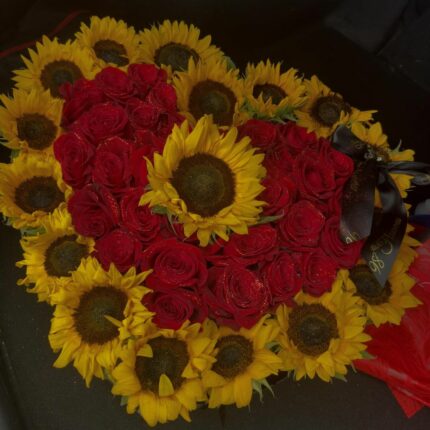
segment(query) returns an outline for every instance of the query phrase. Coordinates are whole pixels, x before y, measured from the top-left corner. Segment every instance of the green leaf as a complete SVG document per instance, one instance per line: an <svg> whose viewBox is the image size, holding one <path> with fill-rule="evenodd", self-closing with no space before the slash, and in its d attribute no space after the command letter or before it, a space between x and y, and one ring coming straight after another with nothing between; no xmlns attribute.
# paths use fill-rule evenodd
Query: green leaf
<svg viewBox="0 0 430 430"><path fill-rule="evenodd" d="M227 65L227 69L230 70L236 69L237 67L231 58L230 56L224 55L224 59L225 59Z"/></svg>
<svg viewBox="0 0 430 430"><path fill-rule="evenodd" d="M257 392L259 395L261 403L263 400L263 395L262 386L260 382L255 380L253 380L252 383L253 390Z"/></svg>
<svg viewBox="0 0 430 430"><path fill-rule="evenodd" d="M334 376L334 378L341 380L344 382L347 382L347 380L345 376L338 373L337 372Z"/></svg>
<svg viewBox="0 0 430 430"><path fill-rule="evenodd" d="M260 218L258 222L257 221L257 225L264 224L268 223L275 222L283 217L285 215L274 215L272 216L267 216Z"/></svg>
<svg viewBox="0 0 430 430"><path fill-rule="evenodd" d="M43 227L28 227L20 229L21 235L22 236L35 236L41 234L42 234L46 231L45 230Z"/></svg>
<svg viewBox="0 0 430 430"><path fill-rule="evenodd" d="M371 354L366 350L365 350L361 352L362 359L375 359L376 357Z"/></svg>
<svg viewBox="0 0 430 430"><path fill-rule="evenodd" d="M159 205L156 205L151 208L151 212L154 214L164 215L168 215L168 213L169 213L167 208L163 206Z"/></svg>
<svg viewBox="0 0 430 430"><path fill-rule="evenodd" d="M273 390L271 386L267 380L268 379L263 379L259 381L261 385L265 387L265 388L269 390L273 397L275 397L274 391Z"/></svg>
<svg viewBox="0 0 430 430"><path fill-rule="evenodd" d="M11 150L10 156L10 160L12 161L20 154L20 150L18 149L15 149Z"/></svg>

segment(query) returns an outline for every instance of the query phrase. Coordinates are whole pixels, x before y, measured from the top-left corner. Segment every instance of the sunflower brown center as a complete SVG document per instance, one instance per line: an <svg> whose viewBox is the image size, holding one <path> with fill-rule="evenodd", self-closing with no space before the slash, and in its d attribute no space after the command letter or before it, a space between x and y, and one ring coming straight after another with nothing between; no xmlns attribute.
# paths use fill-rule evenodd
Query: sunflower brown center
<svg viewBox="0 0 430 430"><path fill-rule="evenodd" d="M127 53L125 47L121 44L115 41L111 40L99 40L94 44L93 48L95 53L98 58L106 62L115 64L120 67L126 65L130 62L127 57Z"/></svg>
<svg viewBox="0 0 430 430"><path fill-rule="evenodd" d="M136 374L141 384L142 389L151 391L158 394L160 375L165 374L170 380L175 390L181 387L184 380L182 374L189 361L189 356L186 343L181 340L173 338L167 338L161 336L147 341L153 352L153 357L144 357L138 356L136 359L135 368Z"/></svg>
<svg viewBox="0 0 430 430"><path fill-rule="evenodd" d="M314 118L321 123L326 126L333 126L340 118L342 111L346 113L350 113L351 109L349 105L343 101L340 97L336 96L324 96L317 99L312 108L311 113Z"/></svg>
<svg viewBox="0 0 430 430"><path fill-rule="evenodd" d="M225 207L233 203L235 194L235 182L233 173L227 164L222 160L208 154L197 154L182 159L177 168L173 173L171 182L177 191L180 197L186 204L189 211L205 217L213 216Z"/></svg>
<svg viewBox="0 0 430 430"><path fill-rule="evenodd" d="M120 321L124 320L124 310L127 303L127 297L125 293L113 287L98 286L92 289L82 295L79 305L74 315L76 329L83 341L89 344L103 344L112 340L118 336L118 328L104 316L109 316Z"/></svg>
<svg viewBox="0 0 430 430"><path fill-rule="evenodd" d="M76 235L67 235L58 238L50 244L45 254L45 270L49 275L58 277L63 276L69 276L71 272L77 269L82 259L88 255L88 250L87 246L76 241L77 237Z"/></svg>
<svg viewBox="0 0 430 430"><path fill-rule="evenodd" d="M192 49L184 45L177 43L172 42L158 48L154 55L155 62L158 66L165 65L170 65L173 71L187 70L188 66L189 59L192 58L196 64L200 58L198 54Z"/></svg>
<svg viewBox="0 0 430 430"><path fill-rule="evenodd" d="M258 98L261 94L264 101L265 102L271 98L273 104L279 104L287 95L283 89L278 86L271 84L263 84L261 85L255 85L253 91L253 97Z"/></svg>
<svg viewBox="0 0 430 430"><path fill-rule="evenodd" d="M339 336L337 326L336 316L332 313L321 304L304 304L294 308L289 315L289 325L287 333L298 349L304 354L314 356L322 354L329 348L330 340Z"/></svg>
<svg viewBox="0 0 430 430"><path fill-rule="evenodd" d="M64 201L64 194L60 191L54 178L50 177L42 177L36 176L21 183L15 190L15 202L17 206L27 213L32 213L39 210L49 213L53 211L60 203Z"/></svg>
<svg viewBox="0 0 430 430"><path fill-rule="evenodd" d="M232 125L235 106L237 100L232 90L221 83L210 80L206 80L198 83L192 89L189 100L189 110L197 120L206 114L212 114L215 123L222 126L227 126Z"/></svg>
<svg viewBox="0 0 430 430"><path fill-rule="evenodd" d="M392 293L390 282L386 282L385 286L381 286L370 270L366 265L358 265L350 270L350 277L357 289L356 294L368 303L372 305L377 305L387 303Z"/></svg>
<svg viewBox="0 0 430 430"><path fill-rule="evenodd" d="M246 338L240 335L228 335L219 339L216 346L219 349L216 357L216 361L211 369L225 378L232 378L244 372L253 361L253 347L251 342Z"/></svg>
<svg viewBox="0 0 430 430"><path fill-rule="evenodd" d="M67 60L57 60L47 64L42 71L40 77L43 87L50 90L51 94L55 97L61 97L60 88L64 83L72 83L84 76L76 64Z"/></svg>
<svg viewBox="0 0 430 430"><path fill-rule="evenodd" d="M17 130L19 139L27 141L29 147L36 150L41 150L49 147L55 138L57 129L55 125L50 119L43 115L36 113L32 114L25 114L17 119Z"/></svg>

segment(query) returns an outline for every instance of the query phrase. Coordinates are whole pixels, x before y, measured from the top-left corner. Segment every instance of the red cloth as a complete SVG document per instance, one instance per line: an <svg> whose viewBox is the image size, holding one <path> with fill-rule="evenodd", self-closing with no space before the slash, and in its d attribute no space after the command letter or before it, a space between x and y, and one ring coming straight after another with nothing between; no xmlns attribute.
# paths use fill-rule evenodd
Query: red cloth
<svg viewBox="0 0 430 430"><path fill-rule="evenodd" d="M360 370L386 382L407 416L410 417L424 406L430 407L430 239L418 249L418 256L409 270L409 274L418 280L412 291L415 296L422 301L423 305L407 310L399 326L385 324L377 329L373 326L369 326L366 331L372 336L372 341L368 345L368 352L377 358L373 359L357 360L354 364Z"/></svg>

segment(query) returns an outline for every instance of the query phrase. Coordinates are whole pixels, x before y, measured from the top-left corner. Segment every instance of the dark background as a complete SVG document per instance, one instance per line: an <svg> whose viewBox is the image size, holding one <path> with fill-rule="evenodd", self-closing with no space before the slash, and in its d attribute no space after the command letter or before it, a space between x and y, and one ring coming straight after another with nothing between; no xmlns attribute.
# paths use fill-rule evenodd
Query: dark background
<svg viewBox="0 0 430 430"><path fill-rule="evenodd" d="M43 34L52 32L71 11L82 10L82 14L59 34L65 37L78 28L77 22L91 14L106 15L122 18L139 29L164 19L183 19L200 27L203 34L212 34L214 43L219 46L242 68L248 60L254 62L268 58L298 68L309 77L314 72L328 85L342 94L349 103L361 109L378 109L377 120L381 121L393 147L402 139L404 147L415 149L419 160L430 162L430 0L241 0L133 0L121 1L0 0L0 51L38 38ZM139 416L129 416L110 393L109 384L96 380L89 391L73 368L58 370L51 368L56 356L49 349L47 338L52 310L16 285L16 280L24 274L14 266L21 257L18 232L0 225L0 429L57 430L113 430L146 428ZM430 428L430 409L422 410L411 419L407 419L384 383L362 374L354 374L351 370L347 383L336 381L331 384L315 381L293 382L287 379L275 387L275 399L267 391L262 405L256 396L250 409L226 408L226 429L243 428L355 430L404 429L422 430ZM200 410L192 414L193 422L189 427L181 420L159 427L166 429L223 429L217 411ZM10 92L11 70L20 67L18 53L0 59L0 92ZM411 193L411 201L415 203L429 197L429 187ZM4 149L0 155L5 162L8 155Z"/></svg>

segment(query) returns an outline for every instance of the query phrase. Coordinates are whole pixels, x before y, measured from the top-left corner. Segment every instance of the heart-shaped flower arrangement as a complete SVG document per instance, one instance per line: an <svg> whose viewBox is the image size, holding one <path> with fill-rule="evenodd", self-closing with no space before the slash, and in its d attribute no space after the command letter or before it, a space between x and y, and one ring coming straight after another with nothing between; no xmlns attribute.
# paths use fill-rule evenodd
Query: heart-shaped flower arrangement
<svg viewBox="0 0 430 430"><path fill-rule="evenodd" d="M201 403L212 408L227 404L249 405L253 391L269 385L266 378L290 370L296 379L318 376L326 381L345 375L353 360L363 357L369 337L364 331L368 319L377 326L385 322L399 323L405 309L420 304L409 291L415 282L406 272L413 259L415 242L406 233L396 250L397 256L386 284L380 283L374 275L379 260L359 260L366 239L358 237L342 238L346 197L354 205L362 198L357 161L334 147L333 133L350 129L350 141L364 145L378 160L411 160L411 151L390 151L379 123L372 124L372 112L359 112L314 77L304 81L293 68L281 74L280 65L265 63L249 65L243 78L229 59L193 26L167 22L136 35L133 29L111 18L92 18L90 26L83 25L75 41L64 44L44 39L25 61L26 69L16 72L17 87L12 98L1 97L0 128L14 156L11 164L1 165L0 209L15 228L22 229L24 259L17 264L27 269L22 282L55 308L49 338L53 350L60 353L54 365L61 368L72 362L89 386L93 376L113 380L112 394L121 395L129 413L138 410L149 425L185 417ZM410 186L410 176L392 173L391 177L402 194ZM385 207L377 192L375 205Z"/></svg>

